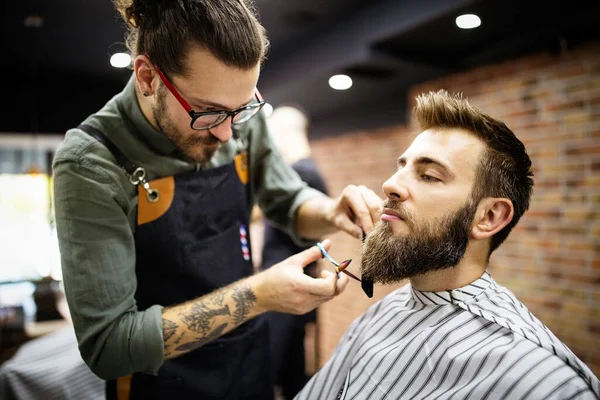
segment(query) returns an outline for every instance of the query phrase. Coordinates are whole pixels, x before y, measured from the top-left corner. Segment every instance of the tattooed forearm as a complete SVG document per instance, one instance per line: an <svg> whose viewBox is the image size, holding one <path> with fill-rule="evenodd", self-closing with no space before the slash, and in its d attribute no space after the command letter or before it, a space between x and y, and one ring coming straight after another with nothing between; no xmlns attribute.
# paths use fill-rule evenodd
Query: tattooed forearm
<svg viewBox="0 0 600 400"><path fill-rule="evenodd" d="M206 344L221 336L224 330L229 324L225 323L215 328L211 333L206 336L197 338L196 340L191 342L185 343L175 349L178 351L186 351L193 350Z"/></svg>
<svg viewBox="0 0 600 400"><path fill-rule="evenodd" d="M180 305L163 309L163 325L164 353L165 359L172 358L196 349L215 340L263 311L255 306L258 301L252 286L247 280L242 280L207 295L187 302Z"/></svg>
<svg viewBox="0 0 600 400"><path fill-rule="evenodd" d="M163 334L164 342L167 342L175 333L177 331L178 325L172 321L164 318L162 319L163 323Z"/></svg>
<svg viewBox="0 0 600 400"><path fill-rule="evenodd" d="M217 309L212 309L202 301L196 304L193 304L187 312L183 312L179 314L181 319L190 330L202 334L203 336L207 336L215 316L231 315L228 305Z"/></svg>
<svg viewBox="0 0 600 400"><path fill-rule="evenodd" d="M215 293L211 300L211 303L218 306L222 306L223 305L224 297L225 299L226 290L222 290L216 293Z"/></svg>
<svg viewBox="0 0 600 400"><path fill-rule="evenodd" d="M182 331L177 338L178 339L176 339L172 342L177 345L180 343L185 334L185 331Z"/></svg>
<svg viewBox="0 0 600 400"><path fill-rule="evenodd" d="M244 284L234 287L233 290L232 297L236 304L236 309L233 314L234 320L236 325L239 325L245 321L250 311L257 299L255 295L249 286L249 285Z"/></svg>

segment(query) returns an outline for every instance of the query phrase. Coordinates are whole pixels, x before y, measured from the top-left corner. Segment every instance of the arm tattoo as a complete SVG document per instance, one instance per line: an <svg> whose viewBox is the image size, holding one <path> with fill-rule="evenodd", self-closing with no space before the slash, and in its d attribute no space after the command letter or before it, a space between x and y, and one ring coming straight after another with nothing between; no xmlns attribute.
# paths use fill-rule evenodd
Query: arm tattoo
<svg viewBox="0 0 600 400"><path fill-rule="evenodd" d="M214 317L226 315L231 315L228 305L217 309L211 309L204 301L192 305L190 309L187 313L179 313L181 319L191 331L201 333L203 337L206 337L209 333Z"/></svg>
<svg viewBox="0 0 600 400"><path fill-rule="evenodd" d="M224 290L222 290L218 292L213 296L212 295L211 303L217 306L222 306L223 304L224 299L226 291Z"/></svg>
<svg viewBox="0 0 600 400"><path fill-rule="evenodd" d="M198 338L195 341L186 343L181 345L176 348L177 351L184 351L193 350L207 343L208 343L221 336L222 332L229 324L225 323L219 326L206 336Z"/></svg>
<svg viewBox="0 0 600 400"><path fill-rule="evenodd" d="M183 338L185 334L185 331L183 331L179 334L178 338L173 341L174 344L178 345L181 341Z"/></svg>
<svg viewBox="0 0 600 400"><path fill-rule="evenodd" d="M248 285L241 285L234 287L232 297L235 302L237 306L233 316L235 320L235 324L239 325L244 322L250 311L257 299L255 295Z"/></svg>
<svg viewBox="0 0 600 400"><path fill-rule="evenodd" d="M163 318L163 334L166 342L169 338L176 347L174 352L186 352L202 346L222 336L230 325L232 329L245 321L257 299L249 285L240 284L230 289L221 290L205 298L180 308L175 312L185 326L187 330L173 322ZM235 304L235 312L231 312L229 304L225 304L225 297L230 295ZM170 347L165 344L165 354L170 357L173 352ZM218 321L220 316L229 316L225 321ZM189 338L190 331L196 333L193 338ZM186 340L179 346L185 335Z"/></svg>
<svg viewBox="0 0 600 400"><path fill-rule="evenodd" d="M163 318L163 336L164 342L167 342L175 333L178 327L178 325L172 321L171 321L167 319Z"/></svg>

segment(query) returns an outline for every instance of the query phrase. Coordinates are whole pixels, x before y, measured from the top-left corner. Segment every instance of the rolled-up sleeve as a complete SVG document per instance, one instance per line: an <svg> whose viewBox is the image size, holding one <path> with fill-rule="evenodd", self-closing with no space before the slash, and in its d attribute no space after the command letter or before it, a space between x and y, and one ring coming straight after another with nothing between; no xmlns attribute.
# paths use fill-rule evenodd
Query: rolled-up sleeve
<svg viewBox="0 0 600 400"><path fill-rule="evenodd" d="M127 213L129 200L122 186L118 184L113 175L123 173L118 167L100 158L91 162L85 157L69 158L59 153L53 162L55 214L65 291L82 357L93 372L101 378L110 379L138 372L155 374L163 362L162 308L159 304L143 311L138 311L134 297L137 284L135 272L135 250L133 234Z"/></svg>
<svg viewBox="0 0 600 400"><path fill-rule="evenodd" d="M297 213L300 206L306 201L319 196L326 196L321 192L309 187L291 167L283 159L270 137L263 117L253 119L251 130L251 173L253 177L253 184L257 201L265 216L271 223L281 229L286 230L292 239L299 245L304 246L313 244L314 240L301 237L297 231Z"/></svg>

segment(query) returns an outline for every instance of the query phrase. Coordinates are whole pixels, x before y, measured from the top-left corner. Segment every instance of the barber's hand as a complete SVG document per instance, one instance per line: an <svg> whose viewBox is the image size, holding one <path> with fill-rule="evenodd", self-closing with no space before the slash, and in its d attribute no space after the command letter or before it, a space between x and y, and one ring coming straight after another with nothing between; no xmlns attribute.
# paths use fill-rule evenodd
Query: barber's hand
<svg viewBox="0 0 600 400"><path fill-rule="evenodd" d="M321 250L314 246L281 262L254 276L256 295L259 307L266 311L275 311L300 315L308 312L331 299L343 291L348 282L348 277L341 273L339 279L334 272L326 270L321 273L321 278L313 278L304 273L304 267L322 258ZM331 245L330 240L324 240L322 243L327 251Z"/></svg>
<svg viewBox="0 0 600 400"><path fill-rule="evenodd" d="M373 229L374 225L380 218L382 210L383 201L376 193L364 186L347 185L344 189L339 197L335 201L335 206L331 212L329 218L337 228L357 238L361 239L364 233L368 234Z"/></svg>

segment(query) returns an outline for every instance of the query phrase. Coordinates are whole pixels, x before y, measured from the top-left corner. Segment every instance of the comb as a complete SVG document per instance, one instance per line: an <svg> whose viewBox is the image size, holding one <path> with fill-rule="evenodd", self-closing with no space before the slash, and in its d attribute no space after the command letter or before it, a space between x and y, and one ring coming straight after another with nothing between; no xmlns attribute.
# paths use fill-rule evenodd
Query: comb
<svg viewBox="0 0 600 400"><path fill-rule="evenodd" d="M374 288L373 290L373 281L369 279L363 278L361 282L361 287L362 289L369 298L373 297ZM366 238L366 234L363 230L363 235L362 240L363 244Z"/></svg>

